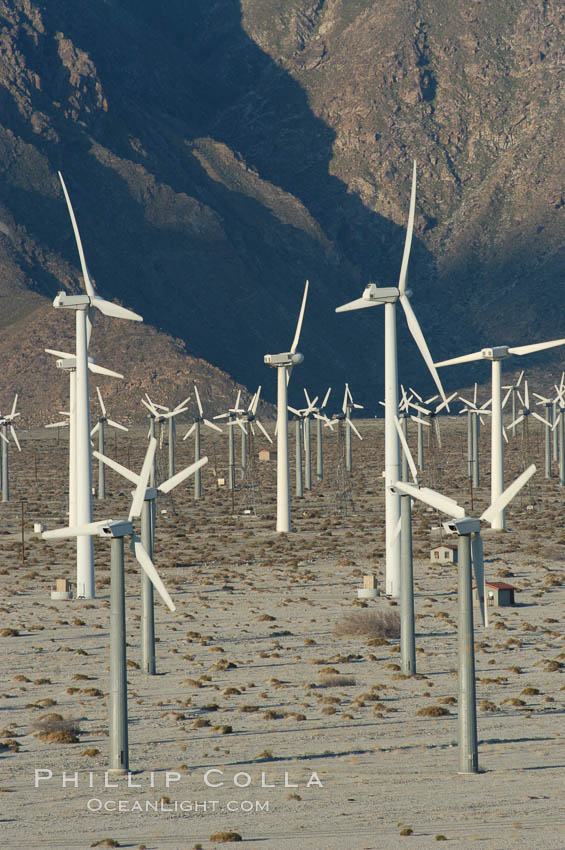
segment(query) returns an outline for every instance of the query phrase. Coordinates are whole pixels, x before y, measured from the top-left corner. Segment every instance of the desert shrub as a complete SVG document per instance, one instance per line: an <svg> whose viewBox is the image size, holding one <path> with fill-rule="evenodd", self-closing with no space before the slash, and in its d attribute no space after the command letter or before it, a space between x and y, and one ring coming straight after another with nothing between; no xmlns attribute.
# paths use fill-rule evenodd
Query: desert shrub
<svg viewBox="0 0 565 850"><path fill-rule="evenodd" d="M393 611L360 611L347 613L334 627L333 633L335 637L356 636L364 636L372 638L381 637L396 638L400 637L400 618L398 613Z"/></svg>
<svg viewBox="0 0 565 850"><path fill-rule="evenodd" d="M55 743L77 743L80 732L79 721L71 719L64 719L59 713L50 713L41 717L34 725L35 734L38 739L44 742Z"/></svg>
<svg viewBox="0 0 565 850"><path fill-rule="evenodd" d="M438 717L451 715L447 709L440 705L435 705L433 706L426 706L420 709L416 712L416 716L433 717Z"/></svg>
<svg viewBox="0 0 565 850"><path fill-rule="evenodd" d="M221 843L234 842L238 842L243 840L240 834L232 831L223 831L212 834L209 839L212 842Z"/></svg>
<svg viewBox="0 0 565 850"><path fill-rule="evenodd" d="M336 687L341 686L343 687L356 685L356 681L354 677L342 675L324 675L320 680L318 684L319 687Z"/></svg>

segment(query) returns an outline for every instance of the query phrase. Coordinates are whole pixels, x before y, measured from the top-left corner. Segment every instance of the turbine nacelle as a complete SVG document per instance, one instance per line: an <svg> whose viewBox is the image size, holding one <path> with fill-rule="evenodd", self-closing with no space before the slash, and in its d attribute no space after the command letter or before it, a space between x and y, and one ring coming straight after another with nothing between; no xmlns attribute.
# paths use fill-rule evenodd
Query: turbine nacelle
<svg viewBox="0 0 565 850"><path fill-rule="evenodd" d="M453 519L446 522L442 523L444 530L448 533L455 533L460 536L464 535L468 535L472 533L479 533L481 523L479 519L465 517L458 519Z"/></svg>
<svg viewBox="0 0 565 850"><path fill-rule="evenodd" d="M268 354L264 356L264 360L265 364L275 367L288 366L294 366L300 364L304 361L304 355L298 352L285 352L287 353L275 354Z"/></svg>
<svg viewBox="0 0 565 850"><path fill-rule="evenodd" d="M495 347L489 347L481 349L481 356L486 359L493 360L500 360L510 356L509 346L497 346Z"/></svg>

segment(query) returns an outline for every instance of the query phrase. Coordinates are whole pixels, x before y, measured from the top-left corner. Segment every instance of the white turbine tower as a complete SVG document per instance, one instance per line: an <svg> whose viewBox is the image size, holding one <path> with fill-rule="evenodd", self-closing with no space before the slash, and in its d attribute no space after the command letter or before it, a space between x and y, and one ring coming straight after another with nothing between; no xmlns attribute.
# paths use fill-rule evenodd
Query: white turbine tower
<svg viewBox="0 0 565 850"><path fill-rule="evenodd" d="M199 413L194 422L183 438L185 440L194 433L194 459L197 463L200 459L200 447L201 427L202 423L211 429L222 433L222 429L208 419L203 416L203 409L198 390L196 384L194 384L195 394ZM201 470L197 469L194 475L194 499L200 499L202 495L202 481Z"/></svg>
<svg viewBox="0 0 565 850"><path fill-rule="evenodd" d="M68 512L69 518L69 526L77 525L76 510L76 355L71 353L52 349L45 349L45 352L57 357L56 367L69 373L69 411L58 411L63 415L68 416L68 421L49 424L43 427L49 428L69 426L69 508ZM88 356L88 370L94 373L122 379L123 375L96 364L93 358Z"/></svg>
<svg viewBox="0 0 565 850"><path fill-rule="evenodd" d="M452 518L450 522L443 524L447 531L458 533L458 603L459 611L458 634L458 682L459 686L458 710L459 773L478 773L478 748L476 712L475 665L471 564L475 572L479 602L484 626L488 625L487 611L484 595L484 569L482 540L480 531L481 521L492 522L492 517L506 507L536 471L535 465L530 465L477 519L466 516L463 508L454 500L429 488L415 486L401 480L394 484L395 489L432 507Z"/></svg>
<svg viewBox="0 0 565 850"><path fill-rule="evenodd" d="M505 345L485 348L473 353L450 359L434 364L439 367L481 360L491 361L492 386L491 395L492 399L491 414L491 503L495 503L504 490L504 461L503 438L501 370L501 361L512 355L525 355L565 344L565 338L542 343L510 347ZM491 525L494 530L505 530L504 510L493 512Z"/></svg>
<svg viewBox="0 0 565 850"><path fill-rule="evenodd" d="M91 437L98 433L98 452L103 455L105 448L105 426L106 424L115 429L127 432L129 429L108 417L106 408L100 391L98 386L96 386L97 393L101 410L101 415L91 432ZM106 497L105 486L105 468L103 462L99 460L98 479L98 499L103 501Z"/></svg>
<svg viewBox="0 0 565 850"><path fill-rule="evenodd" d="M277 369L277 515L276 528L277 532L288 533L291 525L290 514L290 498L288 444L288 416L287 411L288 397L287 388L293 366L303 362L304 356L297 351L310 282L306 281L302 302L295 334L290 351L278 354L267 354L264 358L264 363Z"/></svg>
<svg viewBox="0 0 565 850"><path fill-rule="evenodd" d="M409 300L410 292L406 287L408 266L413 232L416 196L416 162L414 162L410 207L398 287L379 288L373 283L369 283L364 290L362 297L337 308L336 312L355 310L384 304L385 316L385 501L386 525L386 594L392 597L398 597L400 592L400 538L397 532L400 521L400 496L392 490L392 484L400 478L400 447L395 422L398 411L398 379L396 325L396 303L400 302L406 317L408 327L445 402L446 397L426 342Z"/></svg>
<svg viewBox="0 0 565 850"><path fill-rule="evenodd" d="M94 309L110 317L139 321L143 318L132 311L99 297L96 292L89 276L80 235L68 193L62 175L58 172L69 211L79 255L86 294L69 296L61 290L52 302L55 308L71 309L75 310L76 360L76 479L77 526L84 527L93 521L89 398L88 361L88 347ZM92 537L85 533L77 535L77 597L90 598L95 597L94 565Z"/></svg>
<svg viewBox="0 0 565 850"><path fill-rule="evenodd" d="M0 415L0 436L2 440L2 501L9 501L9 456L8 451L9 445L8 432L10 432L19 452L21 448L14 425L14 420L21 414L16 411L18 396L16 393L10 414L3 416Z"/></svg>

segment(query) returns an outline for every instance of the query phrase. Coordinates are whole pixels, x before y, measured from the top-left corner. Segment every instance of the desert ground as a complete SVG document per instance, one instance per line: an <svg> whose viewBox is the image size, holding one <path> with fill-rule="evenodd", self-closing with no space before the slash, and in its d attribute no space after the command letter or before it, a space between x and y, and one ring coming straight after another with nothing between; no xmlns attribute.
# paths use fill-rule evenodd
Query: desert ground
<svg viewBox="0 0 565 850"><path fill-rule="evenodd" d="M490 626L482 628L475 606L475 640L480 774L457 774L457 567L430 563L430 549L438 540L438 515L417 503L413 509L417 674L408 678L399 671L399 639L362 630L371 614L399 612L396 599L359 600L356 593L364 574L374 574L384 589L383 420L358 421L363 441L354 438L350 504L345 512L336 496L337 436L325 430L325 476L302 499L292 499L293 530L288 536L275 534L275 462L257 463L257 489L217 487L217 477L227 475L227 436L203 431L201 452L211 459L203 472L204 498L195 502L191 481L159 501L154 560L178 608L173 614L156 599L157 676L147 676L139 670L139 566L128 552L126 562L130 779L104 777L108 765L109 545L95 541L97 598L92 600L52 601L49 594L57 578L76 579L75 543L45 541L32 529L36 522L51 528L67 525L67 445L64 433L20 430L21 455L10 446L11 501L1 504L0 551L2 680L1 762L2 848L72 850L98 846L177 850L219 847L223 833L238 833L241 847L283 850L387 850L430 847L443 840L453 847L509 850L565 847L565 813L563 808L565 667L562 615L565 598L565 511L555 463L551 480L544 479L542 425L531 426L528 446L518 433L506 447L506 483L531 459L539 465L537 475L507 511L508 532L484 532L486 579L509 581L516 587L516 606L492 609ZM466 468L466 426L463 416L441 416L442 450L427 446L422 482L457 498L474 517L489 504L489 425L481 431L481 487L471 495ZM146 427L107 437L106 454L139 471L146 448ZM95 518L127 518L131 485L108 471L106 502L95 500ZM193 447L178 423L177 470L191 462ZM167 440L158 451L160 478L166 478ZM266 443L257 437L254 453ZM415 428L408 437L415 451Z"/></svg>

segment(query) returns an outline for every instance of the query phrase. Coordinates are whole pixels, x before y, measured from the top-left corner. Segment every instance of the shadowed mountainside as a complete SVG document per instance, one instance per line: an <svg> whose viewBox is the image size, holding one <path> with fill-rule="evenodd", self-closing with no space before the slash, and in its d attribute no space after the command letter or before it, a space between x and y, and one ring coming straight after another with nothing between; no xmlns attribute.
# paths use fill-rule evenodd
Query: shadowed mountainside
<svg viewBox="0 0 565 850"><path fill-rule="evenodd" d="M398 277L408 203L412 157L419 167L418 208L410 272L414 307L436 360L473 350L485 344L529 342L562 335L563 195L557 139L562 138L562 102L558 73L562 57L563 10L552 2L471 3L467 0L371 4L370 0L173 0L158 5L139 0L45 3L1 1L0 94L0 342L9 363L27 320L43 325L44 305L62 285L75 292L79 287L78 256L56 173L62 169L72 198L91 272L101 293L137 310L160 334L152 334L152 369L166 377L177 369L166 353L173 350L207 360L253 390L259 382L273 400L275 375L263 365L263 354L290 346L305 278L312 281L301 346L306 358L290 384L294 396L304 383L315 393L349 379L360 401L373 406L382 389L382 314L377 310L337 317L333 307L358 295L369 278L390 286ZM425 367L401 320L399 326L401 380L431 388ZM479 377L473 367L442 373L447 387ZM126 374L138 368L133 347L120 367ZM122 337L124 323L114 322L106 340ZM560 368L562 353L540 356ZM6 368L0 391L14 389ZM58 347L57 322L48 345Z"/></svg>

